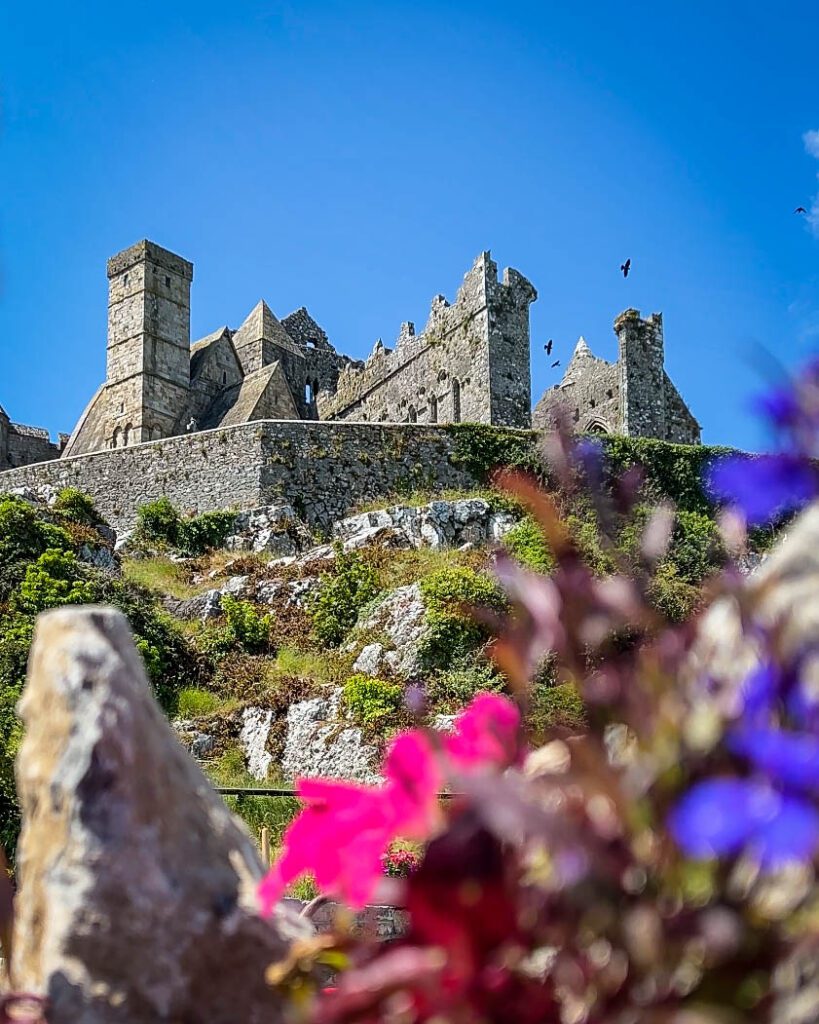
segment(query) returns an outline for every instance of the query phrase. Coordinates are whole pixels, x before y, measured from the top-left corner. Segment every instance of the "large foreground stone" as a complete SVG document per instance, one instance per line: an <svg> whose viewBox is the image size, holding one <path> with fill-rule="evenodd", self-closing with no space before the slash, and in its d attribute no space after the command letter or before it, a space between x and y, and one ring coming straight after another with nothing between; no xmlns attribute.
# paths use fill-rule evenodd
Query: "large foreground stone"
<svg viewBox="0 0 819 1024"><path fill-rule="evenodd" d="M19 708L27 730L16 765L24 825L18 855L21 884L15 929L14 985L19 989L46 995L50 999L49 1024L136 1024L174 1021L198 1024L273 1022L283 1019L279 996L264 985L264 968L284 954L288 940L302 928L285 910L269 923L254 914L254 888L263 871L255 846L176 739L152 697L125 620L117 611L94 608L65 608L43 615L37 625L27 685Z"/></svg>

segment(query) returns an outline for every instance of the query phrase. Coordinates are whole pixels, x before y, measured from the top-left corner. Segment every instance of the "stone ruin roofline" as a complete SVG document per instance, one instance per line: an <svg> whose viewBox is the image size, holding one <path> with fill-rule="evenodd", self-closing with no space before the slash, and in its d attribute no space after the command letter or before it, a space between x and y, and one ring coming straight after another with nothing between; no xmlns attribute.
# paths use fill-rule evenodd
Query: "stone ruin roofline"
<svg viewBox="0 0 819 1024"><path fill-rule="evenodd" d="M419 335L415 333L413 321L404 322L394 348L385 347L379 338L365 362L352 362L341 370L335 392L325 396L322 411L334 416L341 416L362 402L378 388L414 362L434 344L441 342L488 308L487 294L492 287L513 289L523 281L533 288L526 278L514 268L505 267L499 280L497 264L491 257L491 250L484 250L477 257L461 283L453 304L441 293L434 295L425 327ZM467 282L480 266L485 272L485 284L482 303L474 308L468 305L466 293ZM442 311L457 309L462 303L465 307L463 316L443 329L436 330L442 322ZM425 340L432 336L434 340Z"/></svg>
<svg viewBox="0 0 819 1024"><path fill-rule="evenodd" d="M109 279L137 264L148 261L156 264L181 276L189 281L193 279L193 264L189 261L147 239L143 239L135 244L107 259L107 275Z"/></svg>

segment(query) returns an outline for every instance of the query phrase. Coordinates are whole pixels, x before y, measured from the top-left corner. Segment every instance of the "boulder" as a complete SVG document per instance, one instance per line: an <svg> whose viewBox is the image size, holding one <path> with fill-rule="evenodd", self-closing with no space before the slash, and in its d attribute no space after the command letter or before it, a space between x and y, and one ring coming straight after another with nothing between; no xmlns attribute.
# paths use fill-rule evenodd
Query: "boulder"
<svg viewBox="0 0 819 1024"><path fill-rule="evenodd" d="M357 630L363 633L378 633L384 635L386 641L382 646L381 669L385 666L393 673L408 678L418 674L421 669L420 658L420 643L427 631L425 607L418 583L397 588L388 594L357 626Z"/></svg>
<svg viewBox="0 0 819 1024"><path fill-rule="evenodd" d="M255 889L264 872L255 845L176 738L152 696L124 616L113 610L88 607L55 609L38 619L27 684L19 707L26 729L16 766L23 821L18 857L20 882L14 936L13 984L17 989L48 997L48 1024L154 1024L159 1020L209 1024L283 1021L282 998L263 980L266 966L284 957L291 939L304 934L304 925L283 909L267 922L255 913Z"/></svg>
<svg viewBox="0 0 819 1024"><path fill-rule="evenodd" d="M373 766L379 762L375 748L365 742L360 727L345 724L339 715L341 690L337 689L327 698L320 697L294 703L289 707L287 715L287 729L281 770L288 779L315 776L350 779L366 782L378 782L380 778Z"/></svg>
<svg viewBox="0 0 819 1024"><path fill-rule="evenodd" d="M230 550L255 552L260 553L265 552L284 557L293 556L311 544L311 537L307 528L290 505L273 505L242 512L237 515L233 527L233 533L227 538L225 546Z"/></svg>
<svg viewBox="0 0 819 1024"><path fill-rule="evenodd" d="M342 541L345 551L376 544L397 547L404 546L437 548L499 541L518 520L510 513L493 511L491 504L482 498L464 498L452 500L437 500L420 507L400 505L348 517L334 524L334 537Z"/></svg>

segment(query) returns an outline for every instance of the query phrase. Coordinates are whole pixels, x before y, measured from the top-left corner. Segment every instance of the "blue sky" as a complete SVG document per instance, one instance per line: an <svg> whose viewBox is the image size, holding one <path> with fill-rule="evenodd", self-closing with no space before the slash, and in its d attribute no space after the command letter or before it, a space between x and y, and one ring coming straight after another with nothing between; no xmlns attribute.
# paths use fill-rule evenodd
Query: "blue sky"
<svg viewBox="0 0 819 1024"><path fill-rule="evenodd" d="M819 129L818 6L814 3L710 3L390 3L97 3L3 4L0 14L0 402L15 420L69 431L105 372L106 257L145 236L193 260L192 329L194 339L225 323L235 327L262 296L280 316L305 303L341 350L364 357L378 336L391 345L403 319L423 325L434 293L454 294L463 275L482 248L528 275L541 295L532 309L534 397L558 379L541 348L550 336L564 365L580 333L602 357L616 354L611 320L626 306L664 313L668 370L704 427L704 440L756 448L762 437L747 409L748 394L819 347L819 202L811 218L791 213L819 192L819 139L802 135ZM617 268L629 255L633 274L624 282Z"/></svg>

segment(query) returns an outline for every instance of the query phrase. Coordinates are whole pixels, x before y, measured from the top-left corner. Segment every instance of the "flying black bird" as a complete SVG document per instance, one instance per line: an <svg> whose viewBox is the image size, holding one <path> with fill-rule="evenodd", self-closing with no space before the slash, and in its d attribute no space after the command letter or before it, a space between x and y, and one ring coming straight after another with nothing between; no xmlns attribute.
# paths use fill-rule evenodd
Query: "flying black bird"
<svg viewBox="0 0 819 1024"><path fill-rule="evenodd" d="M551 365L552 368L554 368L560 365L560 360L555 360Z"/></svg>
<svg viewBox="0 0 819 1024"><path fill-rule="evenodd" d="M631 259L627 258L624 264L621 265L620 268L624 278L627 278L630 271L631 265Z"/></svg>
<svg viewBox="0 0 819 1024"><path fill-rule="evenodd" d="M804 214L808 211L802 206L798 206L794 211L795 214Z"/></svg>
<svg viewBox="0 0 819 1024"><path fill-rule="evenodd" d="M547 356L551 355L553 344L553 340L549 339L547 343L544 346Z"/></svg>

